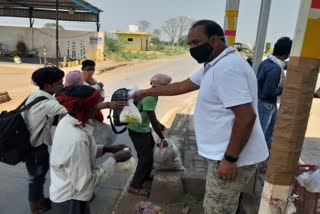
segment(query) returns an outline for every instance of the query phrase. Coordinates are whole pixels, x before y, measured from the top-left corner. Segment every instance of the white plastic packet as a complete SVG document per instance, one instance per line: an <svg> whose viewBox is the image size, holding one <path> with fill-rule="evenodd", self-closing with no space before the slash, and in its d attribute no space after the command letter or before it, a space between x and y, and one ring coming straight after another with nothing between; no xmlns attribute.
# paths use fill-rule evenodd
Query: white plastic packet
<svg viewBox="0 0 320 214"><path fill-rule="evenodd" d="M111 127L107 124L103 122L101 122L95 119L90 119L88 122L90 125L94 127L94 133L93 131L95 142L96 140L96 144L105 145L105 146L113 144L117 137L117 136L113 131Z"/></svg>
<svg viewBox="0 0 320 214"><path fill-rule="evenodd" d="M133 172L135 170L136 166L136 161L132 156L130 159L124 162L117 163L117 168L119 172Z"/></svg>
<svg viewBox="0 0 320 214"><path fill-rule="evenodd" d="M137 107L135 106L134 101L133 99L129 99L128 104L128 106L125 106L121 112L120 115L120 122L123 123L142 123L142 118L140 113ZM129 96L133 95L138 89L137 87L133 87L128 93Z"/></svg>
<svg viewBox="0 0 320 214"><path fill-rule="evenodd" d="M320 192L320 169L315 170L317 171L311 172L305 172L300 175L296 178L300 185L305 187L309 192Z"/></svg>
<svg viewBox="0 0 320 214"><path fill-rule="evenodd" d="M179 150L175 144L172 140L167 138L168 139L165 139L163 143L167 145L164 147L160 146L161 142L160 139L154 149L154 153L153 158L154 159L153 168L156 170L175 170L179 171L185 169L182 163Z"/></svg>

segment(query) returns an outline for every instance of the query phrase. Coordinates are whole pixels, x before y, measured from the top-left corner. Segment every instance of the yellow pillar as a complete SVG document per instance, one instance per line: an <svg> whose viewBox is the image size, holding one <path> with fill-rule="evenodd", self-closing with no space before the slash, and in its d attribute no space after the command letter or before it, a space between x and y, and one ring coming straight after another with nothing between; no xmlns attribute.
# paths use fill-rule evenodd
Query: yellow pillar
<svg viewBox="0 0 320 214"><path fill-rule="evenodd" d="M238 17L238 12L239 8L240 0L227 0L226 7L225 17L224 26L224 31L227 45L232 46L234 45L235 41L237 25Z"/></svg>

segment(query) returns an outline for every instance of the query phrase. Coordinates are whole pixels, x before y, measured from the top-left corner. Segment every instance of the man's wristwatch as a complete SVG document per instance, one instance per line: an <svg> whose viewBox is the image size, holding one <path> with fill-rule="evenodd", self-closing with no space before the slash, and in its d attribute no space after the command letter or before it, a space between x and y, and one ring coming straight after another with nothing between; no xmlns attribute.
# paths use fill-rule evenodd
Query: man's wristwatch
<svg viewBox="0 0 320 214"><path fill-rule="evenodd" d="M236 157L229 155L225 154L224 156L224 160L225 160L229 162L234 163L238 161L238 157Z"/></svg>

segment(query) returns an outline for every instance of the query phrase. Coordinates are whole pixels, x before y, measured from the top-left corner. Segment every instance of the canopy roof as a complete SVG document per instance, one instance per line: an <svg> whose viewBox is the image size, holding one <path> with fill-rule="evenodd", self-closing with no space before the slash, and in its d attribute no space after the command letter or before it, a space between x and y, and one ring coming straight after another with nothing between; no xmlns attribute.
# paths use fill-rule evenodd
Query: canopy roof
<svg viewBox="0 0 320 214"><path fill-rule="evenodd" d="M0 16L14 17L29 18L31 19L35 18L40 19L51 19L56 20L56 14L57 0L0 0ZM83 0L58 0L59 16L59 20L70 21L95 22L99 22L99 13L103 11L98 8Z"/></svg>

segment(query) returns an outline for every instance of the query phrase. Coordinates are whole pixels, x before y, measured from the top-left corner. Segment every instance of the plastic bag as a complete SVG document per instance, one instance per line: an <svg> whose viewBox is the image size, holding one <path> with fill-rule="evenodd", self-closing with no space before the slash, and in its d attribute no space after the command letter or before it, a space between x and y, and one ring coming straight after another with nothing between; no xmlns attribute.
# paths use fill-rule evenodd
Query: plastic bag
<svg viewBox="0 0 320 214"><path fill-rule="evenodd" d="M99 121L95 119L90 119L89 122L90 125L94 127L94 133L93 131L95 142L96 140L96 144L102 145L106 145L105 146L113 144L117 137L117 135L113 132L111 127L105 123Z"/></svg>
<svg viewBox="0 0 320 214"><path fill-rule="evenodd" d="M300 175L296 178L298 182L299 182L301 186L305 187L309 192L320 192L320 169L315 170L317 171L311 172L305 172Z"/></svg>
<svg viewBox="0 0 320 214"><path fill-rule="evenodd" d="M143 201L137 202L134 214L164 214L164 212L161 207L151 203L152 202Z"/></svg>
<svg viewBox="0 0 320 214"><path fill-rule="evenodd" d="M160 140L158 142L154 149L154 153L153 157L154 159L153 168L156 170L183 170L185 169L182 163L181 156L180 158L180 153L177 147L171 139L164 139L163 142L166 146L161 146L162 144Z"/></svg>
<svg viewBox="0 0 320 214"><path fill-rule="evenodd" d="M120 115L120 122L123 123L142 123L142 118L140 113L137 107L135 106L134 101L133 99L129 99L128 104L128 106L125 106L121 112ZM128 93L129 96L133 95L138 89L136 88L138 87L133 87Z"/></svg>
<svg viewBox="0 0 320 214"><path fill-rule="evenodd" d="M124 162L117 163L117 168L119 172L133 172L135 170L136 166L136 161L132 156L130 159Z"/></svg>

